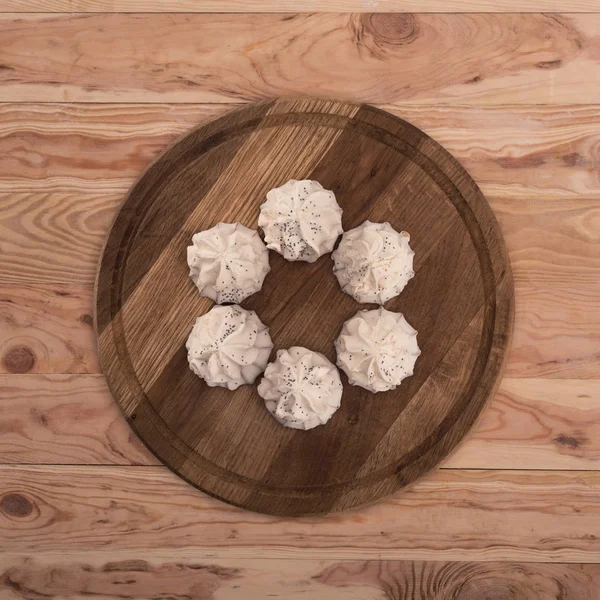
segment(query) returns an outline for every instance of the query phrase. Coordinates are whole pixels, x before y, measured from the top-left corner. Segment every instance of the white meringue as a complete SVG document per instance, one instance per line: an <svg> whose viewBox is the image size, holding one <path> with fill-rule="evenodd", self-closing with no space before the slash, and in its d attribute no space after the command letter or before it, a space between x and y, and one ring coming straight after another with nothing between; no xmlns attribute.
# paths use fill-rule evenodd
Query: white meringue
<svg viewBox="0 0 600 600"><path fill-rule="evenodd" d="M350 383L374 392L392 390L406 378L412 375L415 363L421 352L417 343L417 331L409 324L401 313L390 312L382 307L378 309L357 311L356 315L344 323L341 333L335 343L337 354L337 364L346 374Z"/></svg>
<svg viewBox="0 0 600 600"><path fill-rule="evenodd" d="M236 304L228 306L215 306L206 314L197 318L186 343L190 369L212 387L216 386L225 387L231 390L237 389L240 385L253 383L258 375L263 372L267 364L273 345L268 329L260 320L255 312L246 310Z"/></svg>
<svg viewBox="0 0 600 600"><path fill-rule="evenodd" d="M289 261L299 260L314 263L321 255L331 252L338 237L343 231L341 223L342 210L336 200L334 193L323 188L318 182L310 180L290 180L284 185L268 192L266 202L261 205L258 223L263 230L267 247L280 253Z"/></svg>
<svg viewBox="0 0 600 600"><path fill-rule="evenodd" d="M268 251L257 232L238 223L220 223L212 228L195 234L192 238L192 245L187 247L187 259L190 270L190 276L203 296L207 296L219 303L238 303L261 289L265 276L270 271Z"/></svg>
<svg viewBox="0 0 600 600"><path fill-rule="evenodd" d="M334 272L343 291L350 295L360 303L374 303L383 304L400 293L414 275L413 266L414 251L409 246L410 235L405 232L398 233L389 223L373 223L367 220L359 226L345 233L338 247L332 256L334 263Z"/></svg>
<svg viewBox="0 0 600 600"><path fill-rule="evenodd" d="M339 408L343 389L338 370L325 356L302 347L292 347L287 350L279 350L275 361L267 366L263 378L258 386L258 393L265 401L266 407L278 422L287 427L307 430L326 423Z"/></svg>

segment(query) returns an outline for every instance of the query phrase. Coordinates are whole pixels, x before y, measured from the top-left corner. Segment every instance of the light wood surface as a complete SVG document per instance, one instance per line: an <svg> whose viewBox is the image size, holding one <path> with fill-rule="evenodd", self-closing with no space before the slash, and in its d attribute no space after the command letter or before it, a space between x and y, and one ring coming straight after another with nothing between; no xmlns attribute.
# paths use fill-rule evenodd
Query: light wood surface
<svg viewBox="0 0 600 600"><path fill-rule="evenodd" d="M19 11L275 11L315 11L310 2L218 2L166 2L158 0L0 0L0 32L0 109L0 371L0 462L4 462L0 500L0 595L19 600L44 594L62 598L147 598L151 589L169 597L262 599L269 593L290 597L429 599L434 581L444 600L449 585L460 600L482 600L480 596L595 600L598 572L595 566L563 563L598 562L596 521L600 339L598 125L599 14L573 14L600 10L595 1L465 0L411 4L406 0L319 2L320 10L471 11L562 11L556 15L492 14L391 16L345 15L271 15L15 14ZM507 242L516 284L516 328L505 381L472 434L431 481L437 492L418 487L408 496L339 524L345 534L307 551L307 542L332 522L308 519L300 531L287 521L246 523L247 514L196 494L156 466L134 439L106 392L99 370L91 326L93 273L109 224L132 181L168 143L208 116L222 112L227 104L300 91L378 103L424 130L451 151L471 173L492 204ZM217 552L199 548L204 532L240 522L248 549L221 538ZM176 545L159 530L179 514L167 508L179 494L189 501L181 520L196 523L185 539L185 528L174 531ZM15 494L43 507L48 520L27 525L26 506ZM102 547L107 538L135 536L128 548ZM433 53L443 59L435 70L425 74L416 53L428 62ZM420 555L406 545L405 526L422 549ZM475 561L502 560L508 563L451 564L466 557ZM381 557L445 562L381 562ZM5 541L18 537L20 545L7 555ZM65 541L82 536L75 551ZM413 519L406 526L405 505ZM409 33L417 24L418 40Z"/></svg>
<svg viewBox="0 0 600 600"><path fill-rule="evenodd" d="M178 0L174 2L170 0L0 0L0 11L20 13L35 12L146 12L222 13L303 12L394 12L445 13L477 12L490 13L513 12L594 12L598 8L595 0L570 0L563 2L556 0L431 0L424 2L417 0Z"/></svg>
<svg viewBox="0 0 600 600"><path fill-rule="evenodd" d="M5 465L0 468L0 483L4 494L0 502L3 542L15 553L73 552L100 549L108 553L141 549L188 549L199 559L218 558L319 558L421 560L510 560L538 562L600 562L600 474L596 471L560 471L442 470L431 474L403 493L385 499L370 507L321 517L274 517L237 509L198 492L164 467L84 466L43 466Z"/></svg>
<svg viewBox="0 0 600 600"><path fill-rule="evenodd" d="M0 464L88 464L155 465L159 462L140 443L123 418L110 393L103 377L98 375L29 375L0 376L0 400L3 409L0 418ZM561 470L597 470L600 462L600 382L596 380L553 380L550 386L548 379L517 379L505 378L495 396L470 435L443 464L441 468Z"/></svg>
<svg viewBox="0 0 600 600"><path fill-rule="evenodd" d="M466 103L470 105L596 103L600 94L600 78L590 76L596 66L600 43L597 33L600 23L600 14L483 14L284 14L111 14L69 15L33 14L0 16L0 81L4 101L107 102L236 102L288 95L307 95L373 103Z"/></svg>
<svg viewBox="0 0 600 600"><path fill-rule="evenodd" d="M200 122L219 115L240 104L130 104L0 103L0 174L3 190L29 192L34 190L114 193L121 198L145 167L167 146ZM597 176L595 151L600 141L600 105L507 105L474 107L467 104L438 105L432 104L402 104L382 106L385 110L405 119L432 137L454 155L476 180L480 188L491 201L497 198L518 200L517 207L522 210L534 200L597 198L600 193L600 181ZM75 152L79 159L75 162L71 159Z"/></svg>
<svg viewBox="0 0 600 600"><path fill-rule="evenodd" d="M458 562L454 563L378 560L285 559L235 558L199 558L194 551L171 550L167 552L138 550L134 551L76 553L6 554L0 557L0 591L7 600L22 600L25 589L31 598L50 596L81 600L94 596L109 600L128 598L209 598L228 599L245 598L260 600L274 596L273 590L282 590L286 599L302 598L306 600L381 600L385 599L404 600L481 600L485 598L529 598L555 600L595 600L594 591L600 583L600 566L593 564L559 564L500 562ZM277 570L273 571L273 562L277 562Z"/></svg>

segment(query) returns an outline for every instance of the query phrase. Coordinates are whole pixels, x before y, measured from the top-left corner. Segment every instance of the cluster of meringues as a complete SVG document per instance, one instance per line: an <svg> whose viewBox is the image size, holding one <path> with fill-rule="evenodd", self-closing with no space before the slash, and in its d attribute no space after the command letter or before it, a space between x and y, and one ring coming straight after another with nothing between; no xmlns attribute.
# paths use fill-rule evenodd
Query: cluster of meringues
<svg viewBox="0 0 600 600"><path fill-rule="evenodd" d="M187 251L190 276L201 294L218 303L206 314L197 318L186 344L190 368L210 386L222 386L233 390L244 384L251 384L264 372L258 391L270 413L283 426L306 430L326 423L340 406L343 389L338 369L322 354L297 346L277 351L276 359L268 364L273 347L269 332L256 313L238 306L241 301L260 290L269 269L269 249L279 252L286 260L312 262L332 251L339 236L343 234L338 248L333 252L334 272L342 290L359 302L382 304L400 293L413 275L413 253L407 232L396 232L389 223L366 222L344 234L342 227L342 211L333 193L312 180L290 180L284 185L270 191L260 209L258 223L264 234L264 243L256 231L239 224L220 223L212 228L195 234ZM360 386L374 393L393 389L411 374L420 351L416 339L417 332L400 313L391 312L381 307L375 310L361 310L344 323L336 342L337 364L347 376L350 384Z"/></svg>

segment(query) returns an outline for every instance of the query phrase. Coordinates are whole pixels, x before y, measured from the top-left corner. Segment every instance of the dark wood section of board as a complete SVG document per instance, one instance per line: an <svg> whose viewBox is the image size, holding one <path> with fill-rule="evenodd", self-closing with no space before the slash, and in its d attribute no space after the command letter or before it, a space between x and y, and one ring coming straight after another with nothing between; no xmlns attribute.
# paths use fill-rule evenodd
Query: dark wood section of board
<svg viewBox="0 0 600 600"><path fill-rule="evenodd" d="M512 327L513 289L511 272L498 225L483 195L459 163L434 141L403 120L368 106L321 100L281 99L237 110L196 129L176 143L151 166L132 189L110 233L98 275L96 319L102 365L113 394L135 431L154 454L183 478L212 496L255 511L288 515L324 513L368 504L413 482L447 456L474 423L499 381ZM390 222L396 229L410 232L417 274L402 293L385 307L403 313L417 330L421 353L414 375L393 391L374 395L348 384L345 376L342 406L327 425L307 432L282 428L267 412L254 384L231 391L206 386L187 366L184 342L196 317L210 309L212 302L200 297L187 274L185 250L193 233L221 222L239 222L256 229L259 208L268 190L293 178L313 178L334 191L343 210L344 230L368 220ZM300 344L335 359L334 342L344 321L364 307L339 290L329 254L312 264L290 263L271 252L271 270L261 291L242 303L269 325L276 349Z"/></svg>

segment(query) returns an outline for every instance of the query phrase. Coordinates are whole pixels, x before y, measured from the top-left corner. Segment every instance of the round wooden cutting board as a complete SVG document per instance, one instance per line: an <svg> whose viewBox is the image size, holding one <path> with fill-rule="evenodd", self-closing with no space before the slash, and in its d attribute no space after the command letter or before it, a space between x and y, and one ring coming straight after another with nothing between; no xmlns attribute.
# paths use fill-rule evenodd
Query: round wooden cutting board
<svg viewBox="0 0 600 600"><path fill-rule="evenodd" d="M473 424L497 385L510 336L513 310L513 282L499 226L480 190L456 160L428 136L403 120L369 106L330 101L279 99L233 111L192 131L158 158L131 190L111 230L101 262L97 284L96 322L102 366L111 390L134 430L156 456L184 479L212 496L254 511L285 515L317 514L364 505L409 484L448 455ZM209 387L189 370L184 344L196 317L209 311L213 302L201 297L189 277L185 251L194 233L222 222L239 222L256 229L259 210L268 190L292 179L314 179L335 192L343 211L343 226L346 231L368 219L410 232L416 273L401 295L386 303L386 309L402 312L417 331L422 352L413 375L394 391L374 394L348 384L345 375L342 405L328 424L306 432L282 427L266 410L254 384L234 391ZM271 251L271 268L262 290L241 304L255 311L270 330L276 349L299 345L323 353L335 362L334 342L344 321L365 307L341 291L332 270L331 254L313 263L290 263Z"/></svg>

